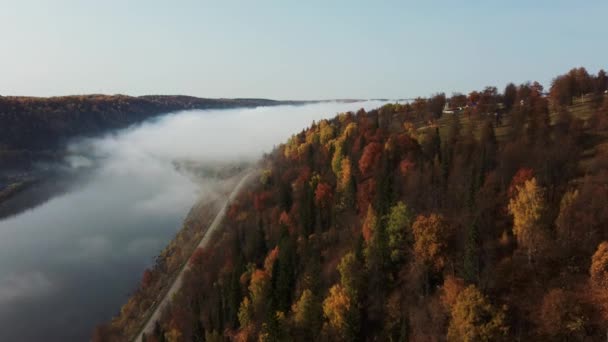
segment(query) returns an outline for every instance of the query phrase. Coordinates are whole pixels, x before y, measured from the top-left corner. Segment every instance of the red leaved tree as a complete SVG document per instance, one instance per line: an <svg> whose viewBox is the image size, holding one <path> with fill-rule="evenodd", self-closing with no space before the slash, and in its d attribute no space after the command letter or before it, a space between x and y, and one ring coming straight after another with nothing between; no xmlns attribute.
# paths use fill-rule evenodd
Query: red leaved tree
<svg viewBox="0 0 608 342"><path fill-rule="evenodd" d="M359 161L358 165L362 175L364 177L370 176L371 172L373 172L379 166L382 150L382 146L380 143L372 142L365 146L363 153Z"/></svg>

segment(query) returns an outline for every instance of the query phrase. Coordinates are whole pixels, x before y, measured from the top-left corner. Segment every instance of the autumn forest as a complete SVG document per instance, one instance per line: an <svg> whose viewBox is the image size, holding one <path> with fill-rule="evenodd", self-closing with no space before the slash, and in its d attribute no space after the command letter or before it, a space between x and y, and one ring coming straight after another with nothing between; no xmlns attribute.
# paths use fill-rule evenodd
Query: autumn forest
<svg viewBox="0 0 608 342"><path fill-rule="evenodd" d="M267 155L257 164L254 180L230 204L221 230L213 235L211 246L180 256L189 266L183 284L144 341L514 341L594 341L606 339L608 316L608 78L602 70L596 76L579 67L555 78L548 90L538 83L510 84L501 92L493 86L467 94L438 94L404 103L389 104L374 110L342 113L330 120L315 122ZM167 264L178 252L158 258L155 266L145 272L141 284L113 321L96 327L95 341L129 340L135 336L145 315L162 289L158 284L178 267Z"/></svg>

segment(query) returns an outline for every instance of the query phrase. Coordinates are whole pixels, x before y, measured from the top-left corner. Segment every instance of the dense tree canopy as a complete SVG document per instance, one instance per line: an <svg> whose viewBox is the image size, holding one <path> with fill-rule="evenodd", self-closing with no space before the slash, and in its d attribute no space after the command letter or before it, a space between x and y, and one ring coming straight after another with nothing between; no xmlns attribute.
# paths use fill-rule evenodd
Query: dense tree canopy
<svg viewBox="0 0 608 342"><path fill-rule="evenodd" d="M419 98L408 103L390 104L368 112L344 113L331 120L324 120L295 135L259 161L260 177L232 202L221 231L213 236L211 247L197 253L183 287L159 321L153 338L157 340L197 341L223 338L241 341L282 340L404 341L605 340L608 317L608 242L608 188L608 150L602 148L608 128L597 124L602 109L587 92L596 93L605 85L605 74L592 75L578 69L558 78L547 96L538 82L507 86L502 94L493 86L466 95L456 94L448 100L448 108L463 108L454 114L441 112L446 100L442 93L430 99ZM123 313L108 325L100 327L96 339L120 340L124 326L151 305L139 295L126 305ZM145 275L143 288L155 288L156 278ZM570 81L566 92L559 88Z"/></svg>

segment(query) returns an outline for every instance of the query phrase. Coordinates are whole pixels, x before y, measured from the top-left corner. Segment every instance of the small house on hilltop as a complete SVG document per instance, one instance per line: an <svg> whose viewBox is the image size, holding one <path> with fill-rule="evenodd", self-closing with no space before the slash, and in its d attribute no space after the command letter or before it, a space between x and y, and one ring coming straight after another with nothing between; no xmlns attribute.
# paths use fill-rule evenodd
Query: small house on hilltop
<svg viewBox="0 0 608 342"><path fill-rule="evenodd" d="M452 108L448 100L446 103L442 112L444 114L458 114L460 113L465 109L461 107L456 107Z"/></svg>

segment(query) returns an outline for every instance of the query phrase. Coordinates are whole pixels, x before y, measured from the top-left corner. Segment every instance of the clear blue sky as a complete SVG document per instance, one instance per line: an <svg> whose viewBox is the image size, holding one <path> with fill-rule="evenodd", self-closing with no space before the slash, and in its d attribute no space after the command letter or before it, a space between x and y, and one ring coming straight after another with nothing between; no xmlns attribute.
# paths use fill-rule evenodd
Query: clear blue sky
<svg viewBox="0 0 608 342"><path fill-rule="evenodd" d="M471 1L456 6L454 1L220 1L38 0L0 0L0 94L41 96L92 93L157 94L184 94L207 97L261 97L283 99L402 97L425 96L438 91L468 91L490 85L502 88L508 81L521 82L536 79L547 86L553 76L576 66L586 66L591 73L608 67L608 1Z"/></svg>

